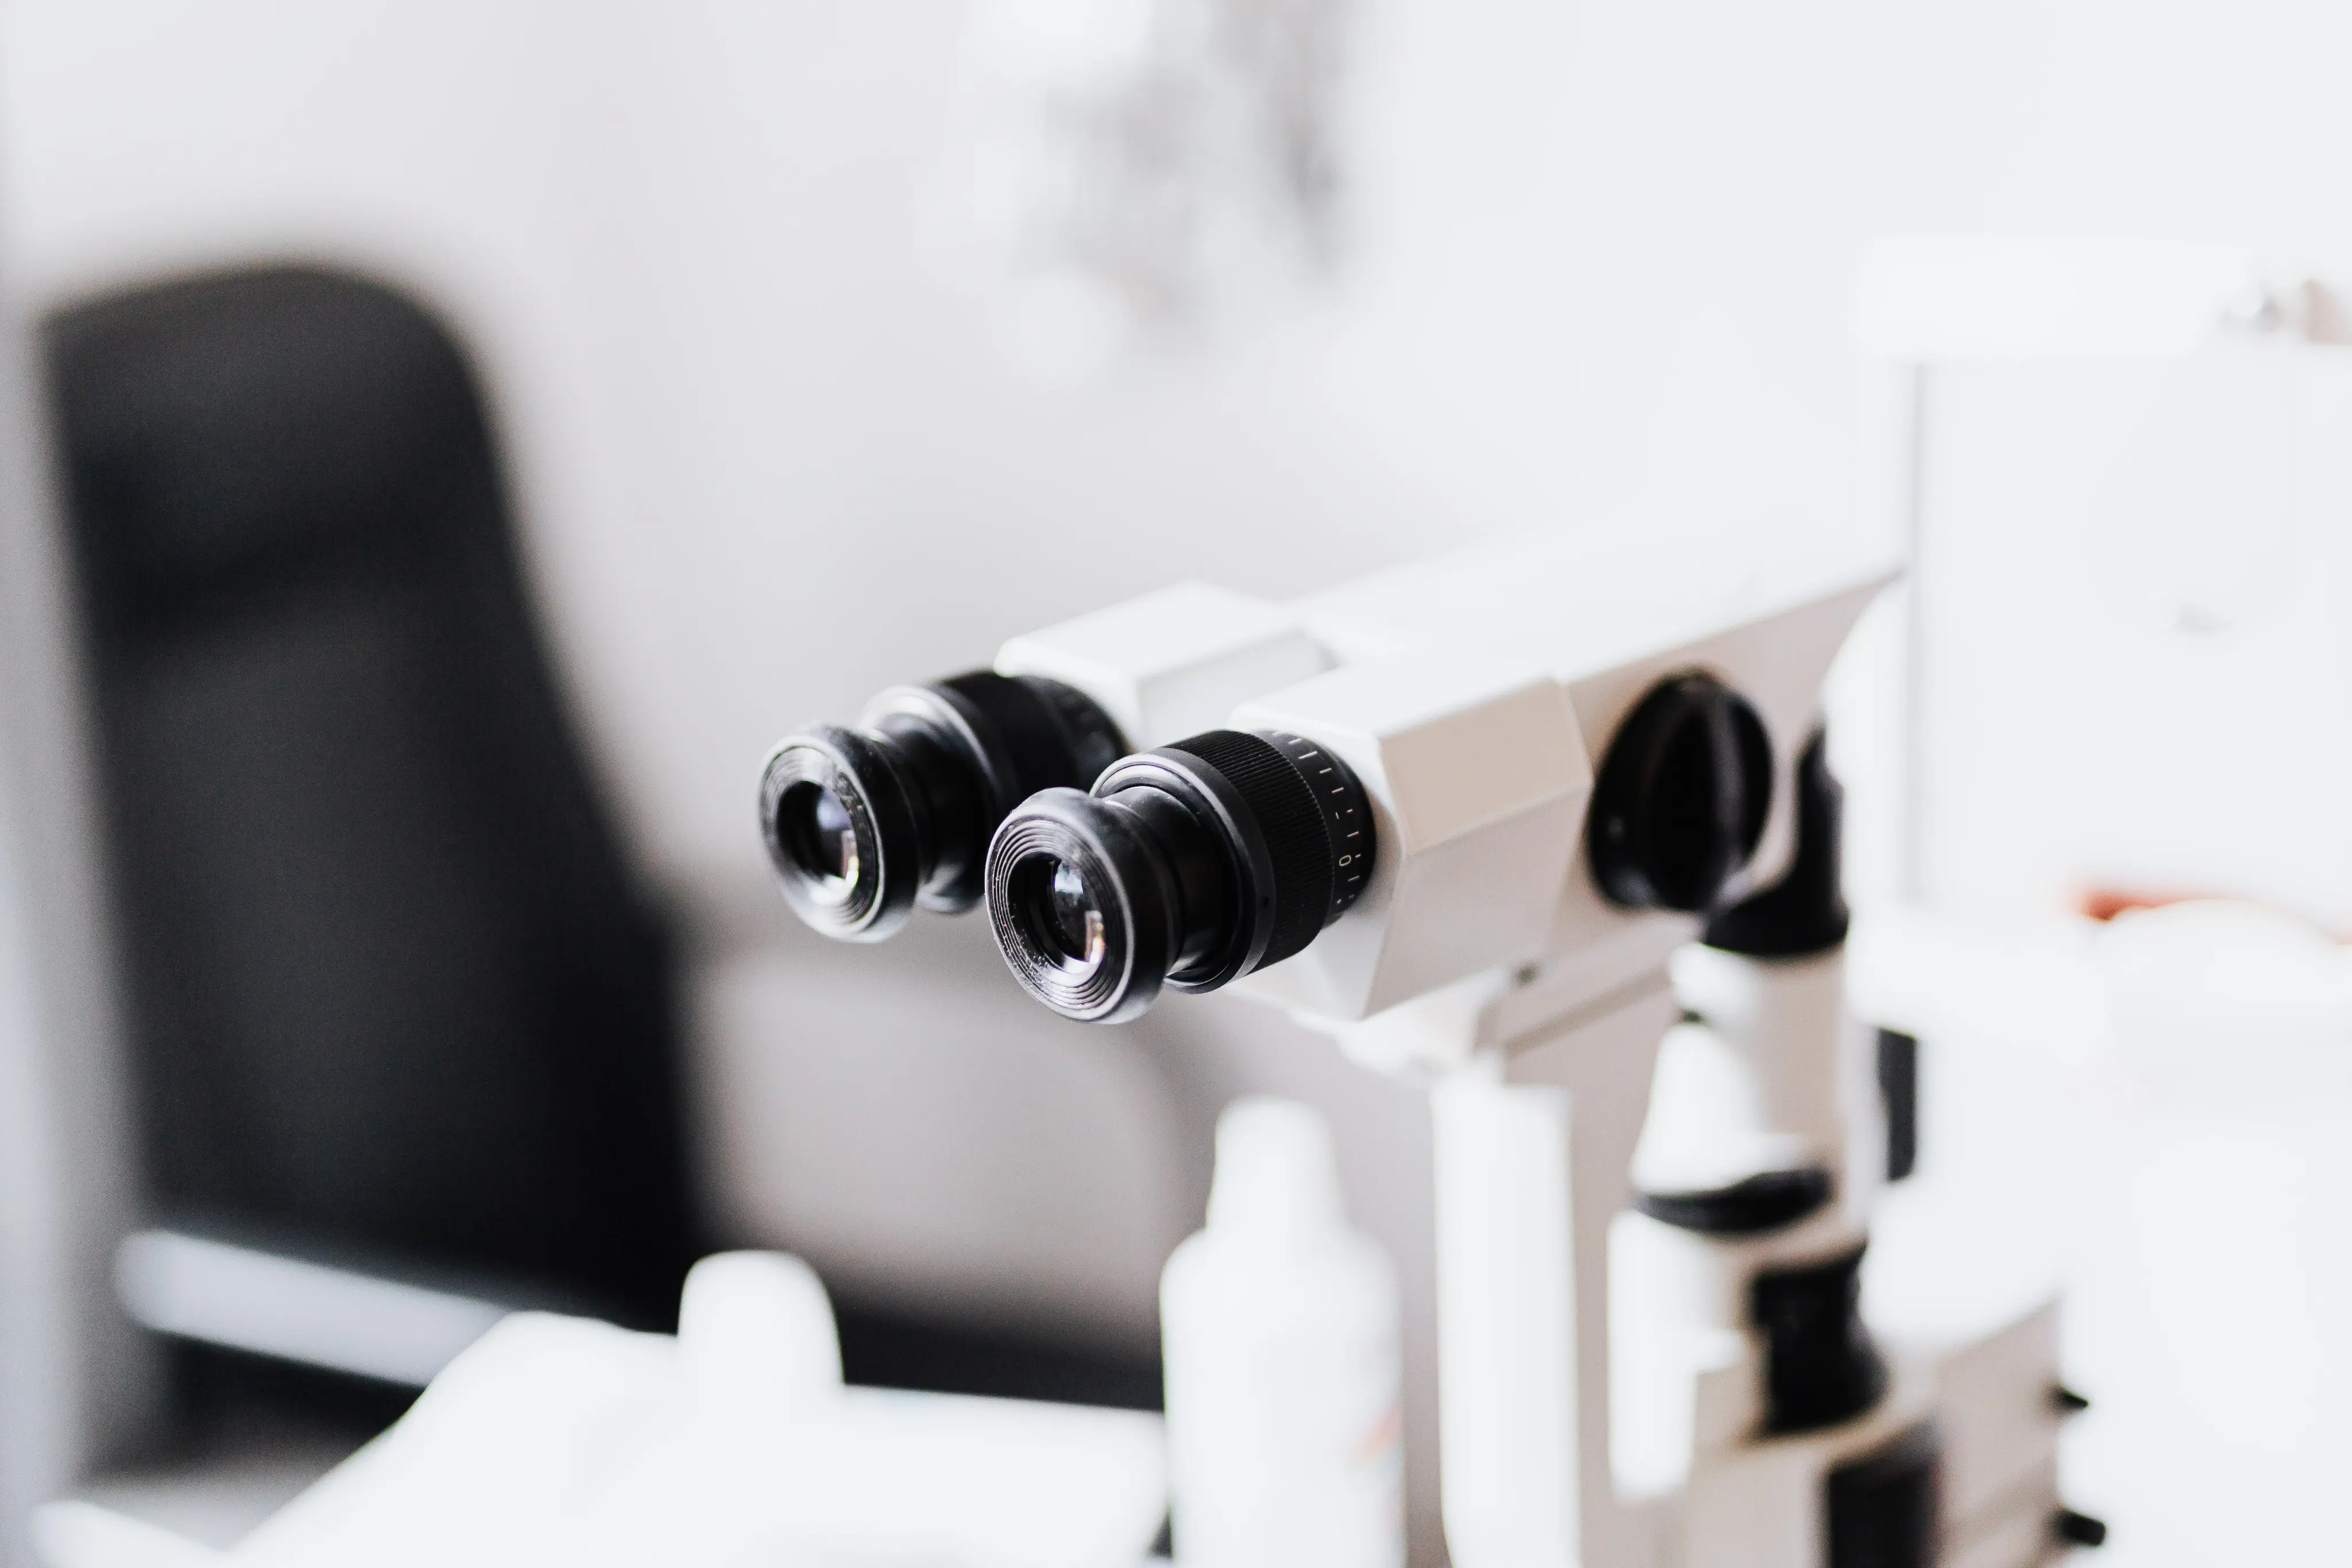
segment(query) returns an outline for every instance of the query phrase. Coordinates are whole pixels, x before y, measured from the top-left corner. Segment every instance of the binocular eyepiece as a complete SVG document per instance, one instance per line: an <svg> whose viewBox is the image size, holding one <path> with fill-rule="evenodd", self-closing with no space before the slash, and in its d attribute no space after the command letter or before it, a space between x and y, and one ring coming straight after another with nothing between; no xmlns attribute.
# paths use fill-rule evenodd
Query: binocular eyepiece
<svg viewBox="0 0 2352 1568"><path fill-rule="evenodd" d="M767 761L760 794L763 836L787 902L812 928L843 940L881 941L919 906L953 914L987 899L992 935L1016 978L1036 999L1072 1019L1117 1022L1140 1014L1163 988L1204 992L1301 952L1358 901L1376 862L1375 818L1365 788L1341 760L1314 740L1274 731L1213 730L1134 756L1110 716L1081 692L1048 679L980 672L880 694L852 727L816 726L781 743ZM1620 724L1600 765L1585 827L1589 863L1596 886L1619 907L1713 913L1738 891L1764 830L1774 786L1770 740L1754 706L1711 674L1695 670L1660 681Z"/></svg>
<svg viewBox="0 0 2352 1568"><path fill-rule="evenodd" d="M1202 992L1298 952L1357 900L1374 862L1373 817L1361 785L1343 763L1314 743L1286 735L1217 730L1131 757L1114 722L1085 695L1048 679L980 672L879 694L853 727L820 724L779 743L763 769L760 806L765 843L786 901L812 928L843 940L879 941L897 932L917 905L954 914L987 898L992 932L1016 977L1039 1000L1071 1019L1109 1022L1139 1015L1164 987Z"/></svg>
<svg viewBox="0 0 2352 1568"><path fill-rule="evenodd" d="M951 914L969 908L981 897L986 844L1009 810L1041 789L1089 783L1127 748L1116 724L1090 698L1055 681L979 671L919 686L891 687L874 698L854 727L819 725L781 741L763 768L759 806L766 848L786 901L809 926L838 939L873 942L893 936L917 905Z"/></svg>
<svg viewBox="0 0 2352 1568"><path fill-rule="evenodd" d="M989 848L984 882L995 938L1016 978L1034 997L1062 1015L1084 1021L1121 1021L1143 1012L1164 987L1203 992L1300 952L1357 901L1373 868L1376 836L1364 789L1342 761L1312 742L1281 733L1214 730L1118 761L1087 791L1060 788L1037 794L1006 818Z"/></svg>

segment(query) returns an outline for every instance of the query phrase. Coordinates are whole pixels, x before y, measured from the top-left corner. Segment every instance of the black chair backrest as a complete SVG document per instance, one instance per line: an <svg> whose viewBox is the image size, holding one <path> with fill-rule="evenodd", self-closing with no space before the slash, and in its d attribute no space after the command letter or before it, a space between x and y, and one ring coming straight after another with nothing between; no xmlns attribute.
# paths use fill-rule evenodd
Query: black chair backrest
<svg viewBox="0 0 2352 1568"><path fill-rule="evenodd" d="M335 1249L529 1279L649 1322L667 1317L690 1247L667 943L625 862L562 712L530 619L496 454L473 373L448 335L420 308L383 287L320 270L283 268L197 277L84 305L54 318L45 340L89 648L147 1191L157 1209Z"/></svg>

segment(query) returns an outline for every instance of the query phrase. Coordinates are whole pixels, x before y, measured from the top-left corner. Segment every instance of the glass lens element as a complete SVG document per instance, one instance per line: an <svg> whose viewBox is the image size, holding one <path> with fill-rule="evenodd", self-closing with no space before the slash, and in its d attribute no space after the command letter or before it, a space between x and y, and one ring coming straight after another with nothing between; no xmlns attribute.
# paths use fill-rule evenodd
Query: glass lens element
<svg viewBox="0 0 2352 1568"><path fill-rule="evenodd" d="M1054 856L1037 856L1018 869L1016 897L1022 925L1036 950L1070 967L1086 971L1101 963L1106 945L1103 915L1081 872L1075 866Z"/></svg>
<svg viewBox="0 0 2352 1568"><path fill-rule="evenodd" d="M1103 918L1077 870L1066 862L1056 866L1051 883L1051 910L1055 930L1064 956L1090 966L1100 959L1104 944Z"/></svg>
<svg viewBox="0 0 2352 1568"><path fill-rule="evenodd" d="M859 866L856 838L848 811L833 790L814 783L801 783L787 792L779 810L782 837L795 864L826 893L845 895L856 881Z"/></svg>

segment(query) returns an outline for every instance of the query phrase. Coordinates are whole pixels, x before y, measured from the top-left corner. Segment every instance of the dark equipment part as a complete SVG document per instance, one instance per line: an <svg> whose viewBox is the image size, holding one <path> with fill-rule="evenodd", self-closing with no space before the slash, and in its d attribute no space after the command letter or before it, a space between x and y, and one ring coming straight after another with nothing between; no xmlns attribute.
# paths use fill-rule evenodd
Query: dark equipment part
<svg viewBox="0 0 2352 1568"><path fill-rule="evenodd" d="M1373 869L1376 836L1368 797L1346 764L1312 742L1284 734L1216 730L1118 761L1087 792L1053 789L1033 798L1005 819L987 855L987 893L994 937L1018 980L1050 1009L1081 1021L1124 1021L1147 1009L1163 986L1202 992L1299 953L1355 903Z"/></svg>
<svg viewBox="0 0 2352 1568"><path fill-rule="evenodd" d="M1750 1319L1765 1337L1766 1430L1777 1434L1808 1431L1841 1423L1873 1407L1885 1392L1889 1373L1861 1317L1859 1272L1865 1248L1859 1245L1822 1261L1759 1272L1750 1283Z"/></svg>
<svg viewBox="0 0 2352 1568"><path fill-rule="evenodd" d="M291 267L202 277L82 305L47 324L47 363L87 651L147 1207L346 1250L534 1282L651 1327L673 1322L679 1282L696 1246L682 1146L671 947L663 922L632 872L566 716L530 617L497 452L472 369L442 327L402 296L351 277Z"/></svg>
<svg viewBox="0 0 2352 1568"><path fill-rule="evenodd" d="M2104 1546L2109 1533L2109 1527L2104 1521L2069 1508L2061 1508L2052 1517L2052 1532L2055 1539L2067 1545L2092 1548Z"/></svg>
<svg viewBox="0 0 2352 1568"><path fill-rule="evenodd" d="M1883 1028L1876 1033L1876 1073L1884 1111L1886 1134L1886 1178L1890 1183L1903 1181L1916 1173L1918 1153L1919 1107L1919 1040L1909 1033Z"/></svg>
<svg viewBox="0 0 2352 1568"><path fill-rule="evenodd" d="M925 685L889 688L870 703L855 728L817 725L780 743L763 768L759 802L763 839L787 903L810 927L838 939L884 940L899 929L916 906L958 914L980 901L988 841L1011 809L1044 789L1087 787L1126 749L1114 721L1081 692L1050 680L977 671Z"/></svg>
<svg viewBox="0 0 2352 1568"><path fill-rule="evenodd" d="M1772 760L1769 736L1752 706L1709 674L1694 672L1668 678L1651 691L1623 721L1602 760L1588 815L1587 849L1594 880L1607 897L1622 906L1697 912L1712 910L1753 854L1767 820L1772 792Z"/></svg>
<svg viewBox="0 0 2352 1568"><path fill-rule="evenodd" d="M1828 767L1824 733L1817 729L1799 758L1795 771L1796 799L1795 841L1790 862L1783 876L1770 886L1713 915L1701 938L1709 946L1758 958L1799 958L1828 952L1844 945L1851 922L1842 886L1843 789Z"/></svg>
<svg viewBox="0 0 2352 1568"><path fill-rule="evenodd" d="M1720 1237L1753 1237L1784 1229L1819 1211L1834 1195L1834 1182L1825 1166L1811 1166L1761 1173L1722 1187L1701 1192L1637 1193L1634 1205L1648 1218L1698 1234Z"/></svg>
<svg viewBox="0 0 2352 1568"><path fill-rule="evenodd" d="M1155 1350L1111 1351L1103 1346L1025 1333L996 1324L952 1323L908 1314L905 1311L842 1292L835 1296L835 1313L845 1383L856 1385L1142 1410L1163 1408L1161 1365Z"/></svg>
<svg viewBox="0 0 2352 1568"><path fill-rule="evenodd" d="M1925 1423L1908 1428L1876 1449L1840 1463L1826 1477L1824 1503L1829 1568L1930 1568L1938 1555L1941 1443L1934 1426Z"/></svg>

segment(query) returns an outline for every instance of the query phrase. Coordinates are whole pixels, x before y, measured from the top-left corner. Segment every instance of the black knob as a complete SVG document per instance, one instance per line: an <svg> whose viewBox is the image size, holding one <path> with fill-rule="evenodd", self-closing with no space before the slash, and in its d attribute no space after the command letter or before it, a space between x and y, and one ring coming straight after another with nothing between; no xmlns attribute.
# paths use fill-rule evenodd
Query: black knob
<svg viewBox="0 0 2352 1568"><path fill-rule="evenodd" d="M1789 867L1779 883L1713 915L1701 938L1707 946L1756 957L1800 957L1825 952L1844 944L1850 924L1842 884L1842 789L1827 766L1824 733L1817 730L1799 758L1796 768L1795 841Z"/></svg>
<svg viewBox="0 0 2352 1568"><path fill-rule="evenodd" d="M2052 1517L2052 1532L2058 1541L2067 1545L2096 1548L2105 1544L2110 1530L2105 1521L2069 1508L2061 1507Z"/></svg>
<svg viewBox="0 0 2352 1568"><path fill-rule="evenodd" d="M1769 811L1772 789L1771 746L1754 707L1712 675L1696 672L1670 677L1650 692L1623 721L1604 757L1588 817L1588 852L1594 879L1608 898L1629 907L1704 912L1714 907L1753 853Z"/></svg>
<svg viewBox="0 0 2352 1568"><path fill-rule="evenodd" d="M1860 1313L1860 1269L1865 1249L1861 1244L1821 1260L1759 1271L1749 1282L1749 1317L1764 1339L1765 1430L1775 1434L1808 1431L1841 1423L1876 1406L1887 1387L1890 1373Z"/></svg>

